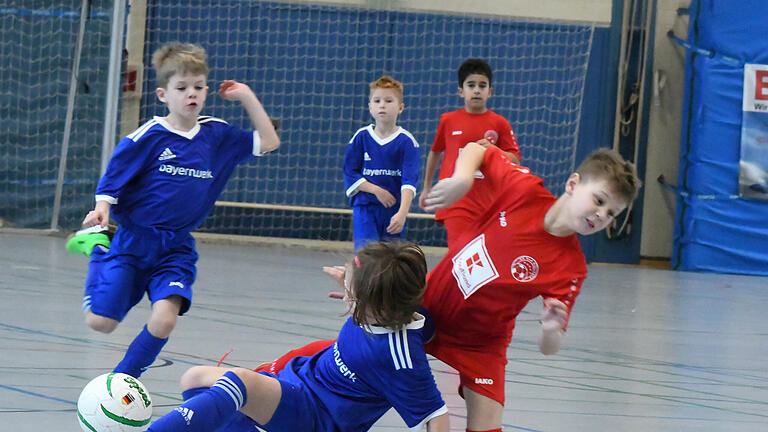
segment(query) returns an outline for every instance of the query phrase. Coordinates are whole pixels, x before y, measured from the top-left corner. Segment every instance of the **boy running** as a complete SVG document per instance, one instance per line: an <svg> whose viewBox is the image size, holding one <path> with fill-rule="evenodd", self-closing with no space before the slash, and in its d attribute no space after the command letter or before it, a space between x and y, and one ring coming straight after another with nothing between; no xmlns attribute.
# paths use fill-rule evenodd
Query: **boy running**
<svg viewBox="0 0 768 432"><path fill-rule="evenodd" d="M154 362L176 324L177 316L184 314L190 307L198 257L191 232L203 222L238 164L252 156L265 154L279 147L279 139L259 100L247 85L233 81L224 81L218 93L224 100L239 101L249 116L256 131L241 130L216 117L200 116L208 93L206 54L203 48L193 44L169 43L157 50L151 59L158 79L157 98L168 107L168 116L154 118L120 141L96 190L96 206L82 221L85 227L106 226L111 216L121 224L110 244L104 235L94 242L72 241L83 248L79 251L91 257L83 302L86 323L95 331L111 333L146 292L153 307L147 324L130 345L123 359L113 370L137 377Z"/></svg>

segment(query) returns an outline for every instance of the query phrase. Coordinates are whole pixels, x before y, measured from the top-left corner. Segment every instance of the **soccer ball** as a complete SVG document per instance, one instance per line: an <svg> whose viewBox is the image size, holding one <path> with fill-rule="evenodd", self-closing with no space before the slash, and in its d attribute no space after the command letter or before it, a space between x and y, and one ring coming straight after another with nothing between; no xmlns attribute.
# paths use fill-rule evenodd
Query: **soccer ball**
<svg viewBox="0 0 768 432"><path fill-rule="evenodd" d="M152 402L148 392L142 383L129 375L121 373L108 373L99 376L90 381L84 388L79 397L77 405L77 413L80 426L84 432L123 432L144 431L151 421L152 411Z"/></svg>

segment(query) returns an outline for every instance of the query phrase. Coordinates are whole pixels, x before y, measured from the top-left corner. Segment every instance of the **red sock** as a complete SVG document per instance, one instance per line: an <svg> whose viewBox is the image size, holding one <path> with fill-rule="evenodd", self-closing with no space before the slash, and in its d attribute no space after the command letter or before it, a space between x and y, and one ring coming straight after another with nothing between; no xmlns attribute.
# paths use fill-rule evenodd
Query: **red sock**
<svg viewBox="0 0 768 432"><path fill-rule="evenodd" d="M261 365L255 369L256 372L260 372L264 371L269 373L276 374L283 369L288 362L295 357L304 356L311 356L333 344L336 340L322 340L320 341L313 342L307 345L290 351L272 362Z"/></svg>

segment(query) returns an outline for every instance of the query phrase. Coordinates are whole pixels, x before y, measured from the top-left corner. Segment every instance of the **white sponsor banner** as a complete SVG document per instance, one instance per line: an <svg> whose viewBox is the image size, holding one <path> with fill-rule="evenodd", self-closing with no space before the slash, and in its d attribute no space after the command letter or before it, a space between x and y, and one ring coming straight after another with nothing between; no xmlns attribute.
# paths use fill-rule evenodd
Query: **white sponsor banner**
<svg viewBox="0 0 768 432"><path fill-rule="evenodd" d="M750 64L745 64L744 71L743 102L743 112L741 138L741 154L739 176L739 194L744 197L768 199L768 65Z"/></svg>

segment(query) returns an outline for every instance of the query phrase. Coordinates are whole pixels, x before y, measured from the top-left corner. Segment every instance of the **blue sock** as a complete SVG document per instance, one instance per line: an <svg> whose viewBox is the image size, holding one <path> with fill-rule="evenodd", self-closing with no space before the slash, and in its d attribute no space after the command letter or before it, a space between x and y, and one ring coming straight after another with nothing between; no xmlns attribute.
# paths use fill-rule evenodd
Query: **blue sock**
<svg viewBox="0 0 768 432"><path fill-rule="evenodd" d="M154 336L150 333L145 325L143 329L129 346L123 359L115 368L112 372L121 373L125 373L137 378L152 364L168 340L159 338Z"/></svg>
<svg viewBox="0 0 768 432"><path fill-rule="evenodd" d="M226 372L211 388L191 398L183 404L151 424L147 432L173 432L182 430L186 432L209 432L228 422L246 402L246 389L242 381L232 372Z"/></svg>
<svg viewBox="0 0 768 432"><path fill-rule="evenodd" d="M182 400L187 401L193 397L198 395L209 389L209 387L196 387L183 391L182 394Z"/></svg>
<svg viewBox="0 0 768 432"><path fill-rule="evenodd" d="M250 418L238 410L230 419L213 431L214 432L255 431L254 426L256 423ZM182 397L184 401L186 401L208 390L208 387L195 387L182 392Z"/></svg>

